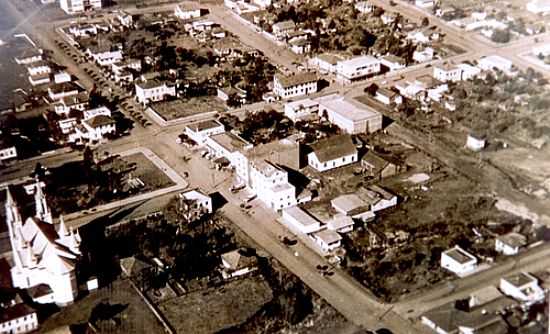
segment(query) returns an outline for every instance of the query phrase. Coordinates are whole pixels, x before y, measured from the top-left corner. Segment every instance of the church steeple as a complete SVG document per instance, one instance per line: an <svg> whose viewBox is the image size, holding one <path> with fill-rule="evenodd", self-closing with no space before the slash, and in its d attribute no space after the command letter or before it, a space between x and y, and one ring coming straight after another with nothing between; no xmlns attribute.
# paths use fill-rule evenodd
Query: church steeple
<svg viewBox="0 0 550 334"><path fill-rule="evenodd" d="M60 215L59 220L59 227L57 232L58 232L59 237L63 238L64 237L69 235L69 231L67 229L62 215Z"/></svg>
<svg viewBox="0 0 550 334"><path fill-rule="evenodd" d="M34 199L35 198L36 217L40 218L43 221L51 224L53 223L52 216L51 212L47 203L46 197L43 191L40 180L36 176L35 189Z"/></svg>

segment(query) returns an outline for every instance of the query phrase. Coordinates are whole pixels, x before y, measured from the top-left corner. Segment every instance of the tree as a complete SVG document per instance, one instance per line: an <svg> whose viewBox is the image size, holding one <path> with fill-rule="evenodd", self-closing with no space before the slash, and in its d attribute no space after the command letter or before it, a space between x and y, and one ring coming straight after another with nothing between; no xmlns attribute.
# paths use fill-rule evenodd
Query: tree
<svg viewBox="0 0 550 334"><path fill-rule="evenodd" d="M506 43L510 41L511 37L510 31L507 29L495 29L491 37L491 40L497 43Z"/></svg>

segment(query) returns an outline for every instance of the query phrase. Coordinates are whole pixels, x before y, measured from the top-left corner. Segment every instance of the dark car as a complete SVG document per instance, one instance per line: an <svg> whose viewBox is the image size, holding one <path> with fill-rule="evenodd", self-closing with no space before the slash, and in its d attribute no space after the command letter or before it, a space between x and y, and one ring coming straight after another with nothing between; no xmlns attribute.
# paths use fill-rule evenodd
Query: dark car
<svg viewBox="0 0 550 334"><path fill-rule="evenodd" d="M375 334L392 334L394 333L390 330L386 328L383 328L376 330Z"/></svg>

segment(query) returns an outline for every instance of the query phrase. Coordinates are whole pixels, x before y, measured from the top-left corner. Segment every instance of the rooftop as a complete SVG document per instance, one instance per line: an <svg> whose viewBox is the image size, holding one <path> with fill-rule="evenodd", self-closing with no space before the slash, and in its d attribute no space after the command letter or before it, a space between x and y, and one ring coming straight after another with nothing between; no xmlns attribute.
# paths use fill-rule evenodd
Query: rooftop
<svg viewBox="0 0 550 334"><path fill-rule="evenodd" d="M332 65L336 65L338 63L336 62L342 61L342 57L336 55L324 53L317 56L317 58L328 63Z"/></svg>
<svg viewBox="0 0 550 334"><path fill-rule="evenodd" d="M331 204L334 208L338 208L338 209L347 213L358 210L368 211L368 204L363 201L358 195L354 194L345 194L337 197L331 200Z"/></svg>
<svg viewBox="0 0 550 334"><path fill-rule="evenodd" d="M287 76L280 74L276 74L276 78L284 88L295 86L308 83L315 82L319 79L314 72L303 72L298 74Z"/></svg>
<svg viewBox="0 0 550 334"><path fill-rule="evenodd" d="M243 251L239 250L234 250L225 253L221 255L222 260L223 260L229 265L229 269L233 270L237 270L241 269L248 268L257 264L257 260L255 256L247 256L243 254Z"/></svg>
<svg viewBox="0 0 550 334"><path fill-rule="evenodd" d="M527 244L527 240L526 236L523 235L516 232L512 232L498 237L496 238L506 245L513 247L522 247L526 245Z"/></svg>
<svg viewBox="0 0 550 334"><path fill-rule="evenodd" d="M345 118L349 119L353 121L360 121L369 119L380 115L377 111L366 105L353 100L349 100L342 96L335 94L330 95L321 97L316 99L320 104Z"/></svg>
<svg viewBox="0 0 550 334"><path fill-rule="evenodd" d="M457 246L453 248L448 250L443 253L444 254L450 257L460 264L464 264L468 263L472 261L476 261L476 258L472 255L468 253L461 248Z"/></svg>
<svg viewBox="0 0 550 334"><path fill-rule="evenodd" d="M273 28L282 29L291 29L295 27L295 23L291 20L285 20L287 21L283 21L273 24Z"/></svg>
<svg viewBox="0 0 550 334"><path fill-rule="evenodd" d="M343 214L336 214L332 219L328 221L327 226L328 224L329 230L330 229L336 230L355 225L354 224L354 222L352 218Z"/></svg>
<svg viewBox="0 0 550 334"><path fill-rule="evenodd" d="M0 323L3 323L20 318L30 314L36 313L36 311L32 308L26 305L26 304L21 303L7 308L3 308L1 312L0 313Z"/></svg>
<svg viewBox="0 0 550 334"><path fill-rule="evenodd" d="M339 66L355 68L364 66L370 64L378 63L379 61L378 59L374 57L369 55L364 55L366 56L362 56L356 57L346 60L339 61L338 64Z"/></svg>
<svg viewBox="0 0 550 334"><path fill-rule="evenodd" d="M501 279L504 280L516 287L522 287L528 284L534 283L538 282L536 278L529 274L527 273L522 272L515 274L506 276Z"/></svg>
<svg viewBox="0 0 550 334"><path fill-rule="evenodd" d="M188 128L195 132L199 132L220 127L220 126L223 127L223 124L222 124L216 120L207 120L205 121L197 122L187 126L187 128Z"/></svg>
<svg viewBox="0 0 550 334"><path fill-rule="evenodd" d="M166 82L161 81L156 79L151 79L153 80L149 80L142 82L136 83L136 86L140 87L142 89L150 89L166 85Z"/></svg>
<svg viewBox="0 0 550 334"><path fill-rule="evenodd" d="M239 136L236 135L231 132L226 132L214 135L209 137L214 141L220 145L225 149L231 152L239 151L245 148L251 144L249 143Z"/></svg>
<svg viewBox="0 0 550 334"><path fill-rule="evenodd" d="M335 159L350 155L357 154L357 149L349 135L344 134L342 135L335 135L325 139L319 141L311 145L313 151L319 162L326 162L331 161Z"/></svg>
<svg viewBox="0 0 550 334"><path fill-rule="evenodd" d="M326 229L313 233L314 236L322 241L327 244L331 244L339 241L343 238L336 232L331 230Z"/></svg>
<svg viewBox="0 0 550 334"><path fill-rule="evenodd" d="M309 226L316 225L320 224L320 222L314 218L308 213L299 207L297 206L293 206L283 209L283 213L290 216L300 223L303 226Z"/></svg>
<svg viewBox="0 0 550 334"><path fill-rule="evenodd" d="M112 124L116 123L114 119L108 116L104 115L98 115L86 121L92 128L97 128L103 126Z"/></svg>

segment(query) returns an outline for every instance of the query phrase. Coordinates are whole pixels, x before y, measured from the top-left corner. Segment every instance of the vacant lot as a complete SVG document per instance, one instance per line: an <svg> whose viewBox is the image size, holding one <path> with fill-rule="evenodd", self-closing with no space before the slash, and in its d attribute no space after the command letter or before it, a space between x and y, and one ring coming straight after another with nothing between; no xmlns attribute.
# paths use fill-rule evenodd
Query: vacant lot
<svg viewBox="0 0 550 334"><path fill-rule="evenodd" d="M46 320L41 325L41 330L45 332L61 326L70 325L86 324L89 320L95 307L101 303L110 303L113 312L110 320L101 320L94 323L102 333L134 333L139 334L162 333L164 329L140 297L127 280L116 280L110 285L93 292L69 306L62 309Z"/></svg>
<svg viewBox="0 0 550 334"><path fill-rule="evenodd" d="M165 120L169 121L187 117L207 112L219 112L224 110L223 102L214 96L202 96L200 97L195 97L184 100L178 100L156 103L150 107L157 113L157 114Z"/></svg>
<svg viewBox="0 0 550 334"><path fill-rule="evenodd" d="M141 153L135 154L123 157L123 160L130 164L134 164L138 167L132 172L132 177L138 178L146 185L141 189L143 193L144 192L151 191L167 187L174 185L174 182L161 170L155 165L146 157Z"/></svg>
<svg viewBox="0 0 550 334"><path fill-rule="evenodd" d="M272 290L267 282L260 276L256 276L231 282L221 287L189 294L178 298L172 299L159 305L160 309L179 333L192 333L199 334L214 333L226 328L241 324L251 317L273 298Z"/></svg>

